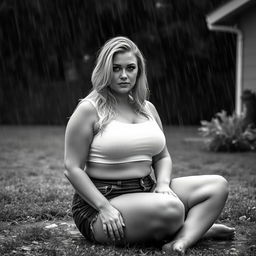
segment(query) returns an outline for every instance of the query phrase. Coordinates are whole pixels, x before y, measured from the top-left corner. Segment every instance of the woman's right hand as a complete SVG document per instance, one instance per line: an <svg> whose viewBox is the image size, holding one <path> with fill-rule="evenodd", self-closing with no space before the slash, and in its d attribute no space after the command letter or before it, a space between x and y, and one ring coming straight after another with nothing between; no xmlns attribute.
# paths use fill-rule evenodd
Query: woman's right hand
<svg viewBox="0 0 256 256"><path fill-rule="evenodd" d="M122 216L120 212L110 204L109 204L101 209L100 208L99 214L99 218L100 218L103 225L103 230L106 235L113 241L117 241L115 240L121 241L124 237L124 232L125 224Z"/></svg>

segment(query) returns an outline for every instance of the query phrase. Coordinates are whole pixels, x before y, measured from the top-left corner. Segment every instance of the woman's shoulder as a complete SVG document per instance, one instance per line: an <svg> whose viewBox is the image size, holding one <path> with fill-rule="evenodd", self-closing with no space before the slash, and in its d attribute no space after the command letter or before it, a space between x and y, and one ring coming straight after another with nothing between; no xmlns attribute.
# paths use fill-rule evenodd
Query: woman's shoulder
<svg viewBox="0 0 256 256"><path fill-rule="evenodd" d="M98 117L97 109L96 108L96 104L94 105L90 100L84 99L79 102L79 103L71 117L71 119L78 119L83 122L84 121L89 122L90 120L94 122L97 121Z"/></svg>
<svg viewBox="0 0 256 256"><path fill-rule="evenodd" d="M92 106L93 106L94 109L97 110L97 105L95 100L89 98L85 98L81 100L80 103L80 104L87 103L88 105L88 103Z"/></svg>
<svg viewBox="0 0 256 256"><path fill-rule="evenodd" d="M161 128L162 126L162 125L160 117L154 105L154 104L149 101L146 101L146 108L148 108L148 110L149 110L151 114L159 125Z"/></svg>
<svg viewBox="0 0 256 256"><path fill-rule="evenodd" d="M83 138L82 137L91 135L94 132L92 127L93 127L97 120L97 114L95 108L89 102L85 101L81 102L80 102L69 119L67 125L66 129L66 133L70 136L78 137Z"/></svg>
<svg viewBox="0 0 256 256"><path fill-rule="evenodd" d="M145 104L146 109L148 109L149 110L151 114L155 116L157 113L156 109L153 103L147 100L146 99Z"/></svg>
<svg viewBox="0 0 256 256"><path fill-rule="evenodd" d="M92 114L97 112L96 105L92 100L86 99L84 99L80 101L75 111L76 111L86 114Z"/></svg>
<svg viewBox="0 0 256 256"><path fill-rule="evenodd" d="M154 107L153 103L148 100L145 100L145 106L148 107Z"/></svg>

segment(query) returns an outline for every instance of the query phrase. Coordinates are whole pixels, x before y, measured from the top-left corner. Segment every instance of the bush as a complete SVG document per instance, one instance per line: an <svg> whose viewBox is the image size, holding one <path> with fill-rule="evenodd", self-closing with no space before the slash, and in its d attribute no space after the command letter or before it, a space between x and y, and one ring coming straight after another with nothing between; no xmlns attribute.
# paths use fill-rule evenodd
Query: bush
<svg viewBox="0 0 256 256"><path fill-rule="evenodd" d="M202 136L210 138L211 139L207 142L209 150L217 152L219 151L224 152L230 152L245 151L256 150L256 128L251 125L244 127L244 115L239 116L234 113L230 116L227 115L226 111L223 110L222 112L216 114L216 117L211 120L210 122L206 121L201 121L202 127L199 128L199 131Z"/></svg>

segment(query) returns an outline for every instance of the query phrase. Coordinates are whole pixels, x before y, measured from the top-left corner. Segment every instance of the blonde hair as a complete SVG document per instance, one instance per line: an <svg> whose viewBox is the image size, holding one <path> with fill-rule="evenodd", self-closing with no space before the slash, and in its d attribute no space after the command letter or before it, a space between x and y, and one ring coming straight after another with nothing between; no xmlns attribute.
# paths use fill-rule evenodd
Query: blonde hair
<svg viewBox="0 0 256 256"><path fill-rule="evenodd" d="M104 128L115 116L116 114L115 110L115 106L117 102L109 87L113 72L113 59L115 54L122 52L132 52L135 56L137 60L138 66L138 72L135 86L130 93L129 97L130 101L136 112L142 114L148 118L149 115L145 107L146 100L148 97L149 92L146 74L145 60L142 54L136 45L129 39L125 37L116 37L107 41L104 45L100 50L97 59L95 67L92 73L91 80L93 88L89 95L81 100L83 101L87 99L93 100L96 104L99 116L98 127L100 129Z"/></svg>

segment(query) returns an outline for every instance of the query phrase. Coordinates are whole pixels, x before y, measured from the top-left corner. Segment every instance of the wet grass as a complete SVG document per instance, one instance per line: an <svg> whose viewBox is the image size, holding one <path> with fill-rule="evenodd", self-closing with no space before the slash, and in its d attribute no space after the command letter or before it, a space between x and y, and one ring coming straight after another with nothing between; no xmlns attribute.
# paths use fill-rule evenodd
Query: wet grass
<svg viewBox="0 0 256 256"><path fill-rule="evenodd" d="M72 223L70 208L73 190L63 174L63 151L64 127L9 127L1 126L0 131L0 245L0 255L97 255L101 256L120 255L162 255L160 248L156 246L135 246L124 248L109 246L94 245L85 240L79 233L75 232L75 226L70 230L64 223ZM202 241L187 251L187 255L256 255L256 160L255 153L214 153L206 151L201 140L188 140L198 136L195 127L180 128L174 127L165 127L169 150L172 156L174 177L204 174L221 174L230 182L230 194L226 205L218 221L225 224L236 227L237 233L234 241ZM57 227L46 230L45 225L57 223Z"/></svg>

